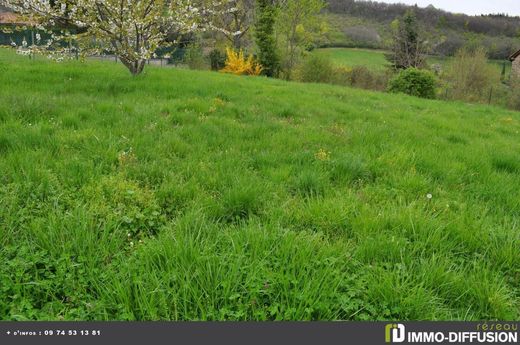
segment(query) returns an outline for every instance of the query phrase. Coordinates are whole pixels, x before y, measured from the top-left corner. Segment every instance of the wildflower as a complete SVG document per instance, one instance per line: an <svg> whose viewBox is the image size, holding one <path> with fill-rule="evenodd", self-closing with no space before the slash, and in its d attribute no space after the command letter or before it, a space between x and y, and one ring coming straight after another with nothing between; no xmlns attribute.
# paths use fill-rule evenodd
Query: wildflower
<svg viewBox="0 0 520 345"><path fill-rule="evenodd" d="M125 166L136 162L137 160L137 158L133 152L132 148L130 148L126 151L122 151L124 152L119 153L118 157L118 161L120 165L121 166Z"/></svg>
<svg viewBox="0 0 520 345"><path fill-rule="evenodd" d="M427 199L431 200L433 197L433 195L429 193L429 194L426 195Z"/></svg>
<svg viewBox="0 0 520 345"><path fill-rule="evenodd" d="M225 105L225 101L222 99L218 97L217 96L214 100L215 105L217 106L221 106Z"/></svg>
<svg viewBox="0 0 520 345"><path fill-rule="evenodd" d="M315 157L317 160L324 161L328 161L330 158L330 152L325 151L324 149L320 149L316 154L315 152Z"/></svg>

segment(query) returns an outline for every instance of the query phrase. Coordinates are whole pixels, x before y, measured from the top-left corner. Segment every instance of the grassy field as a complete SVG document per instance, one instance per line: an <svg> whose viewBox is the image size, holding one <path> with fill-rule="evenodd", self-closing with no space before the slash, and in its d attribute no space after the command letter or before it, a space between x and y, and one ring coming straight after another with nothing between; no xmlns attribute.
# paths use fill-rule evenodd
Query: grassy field
<svg viewBox="0 0 520 345"><path fill-rule="evenodd" d="M336 65L352 67L357 66L365 66L373 70L381 71L385 69L388 64L384 55L384 51L367 49L353 48L325 48L316 50L315 54L326 57L332 60Z"/></svg>
<svg viewBox="0 0 520 345"><path fill-rule="evenodd" d="M31 61L0 50L0 262L0 319L7 320L263 320L520 319L520 160L520 114L491 107L433 101L326 85L301 84L186 70L150 68L141 77L133 78L119 64L98 62L57 64L45 61Z"/></svg>
<svg viewBox="0 0 520 345"><path fill-rule="evenodd" d="M381 50L350 48L325 48L323 49L318 49L315 53L331 59L337 65L350 67L357 66L365 66L376 71L382 71L389 65L384 56L385 51ZM496 66L497 73L501 73L505 61L506 64L506 75L509 75L511 70L511 63L507 61L494 60L490 60L491 65ZM444 67L448 66L450 62L450 58L444 58L435 56L431 56L427 59L429 64L438 64Z"/></svg>

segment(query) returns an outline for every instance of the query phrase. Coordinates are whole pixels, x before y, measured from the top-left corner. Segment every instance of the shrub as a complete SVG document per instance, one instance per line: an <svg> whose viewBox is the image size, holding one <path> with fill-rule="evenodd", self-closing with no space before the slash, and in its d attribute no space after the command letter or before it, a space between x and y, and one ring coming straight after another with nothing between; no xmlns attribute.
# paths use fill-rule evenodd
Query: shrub
<svg viewBox="0 0 520 345"><path fill-rule="evenodd" d="M376 72L372 71L365 66L354 66L350 71L350 76L349 80L351 86L370 90L383 91L387 89L388 77L386 73L382 72Z"/></svg>
<svg viewBox="0 0 520 345"><path fill-rule="evenodd" d="M333 64L331 60L327 58L321 56L315 55L309 55L303 62L299 70L299 80L303 82L326 83L333 83L335 80L335 69Z"/></svg>
<svg viewBox="0 0 520 345"><path fill-rule="evenodd" d="M201 46L199 42L194 42L187 47L183 60L184 60L184 63L188 65L190 69L207 69L207 62L204 56L203 51Z"/></svg>
<svg viewBox="0 0 520 345"><path fill-rule="evenodd" d="M370 88L366 86L370 86L373 82L374 76L366 66L357 66L353 68L352 69L350 73L350 84L353 86L365 88Z"/></svg>
<svg viewBox="0 0 520 345"><path fill-rule="evenodd" d="M260 64L255 61L253 56L251 54L246 58L243 50L235 51L231 48L226 48L226 53L227 57L225 63L225 67L221 71L225 73L229 73L237 75L253 75L257 76L262 72L263 68Z"/></svg>
<svg viewBox="0 0 520 345"><path fill-rule="evenodd" d="M225 67L226 59L226 54L220 50L215 48L210 52L209 56L211 69L215 71L221 70Z"/></svg>
<svg viewBox="0 0 520 345"><path fill-rule="evenodd" d="M449 86L448 98L472 102L488 102L490 89L499 83L500 76L498 71L492 66L488 62L485 50L481 47L477 47L472 49L467 48L459 50L448 69L445 79Z"/></svg>
<svg viewBox="0 0 520 345"><path fill-rule="evenodd" d="M511 81L510 91L511 91L508 104L511 109L518 110L520 111L520 78L513 78Z"/></svg>
<svg viewBox="0 0 520 345"><path fill-rule="evenodd" d="M434 76L431 72L414 68L410 68L400 72L399 74L390 81L388 90L395 93L399 93L399 92L414 96L431 99L435 98L435 87L436 81Z"/></svg>
<svg viewBox="0 0 520 345"><path fill-rule="evenodd" d="M369 90L382 91L386 90L389 78L387 72L372 71L364 66L356 66L352 68L341 66L337 67L327 58L322 56L312 55L307 57L299 68L298 79L303 82L327 83L345 86L350 86Z"/></svg>
<svg viewBox="0 0 520 345"><path fill-rule="evenodd" d="M337 85L350 86L351 84L351 76L352 70L350 67L340 66L339 67L335 67L333 72L334 74L334 78L333 83Z"/></svg>

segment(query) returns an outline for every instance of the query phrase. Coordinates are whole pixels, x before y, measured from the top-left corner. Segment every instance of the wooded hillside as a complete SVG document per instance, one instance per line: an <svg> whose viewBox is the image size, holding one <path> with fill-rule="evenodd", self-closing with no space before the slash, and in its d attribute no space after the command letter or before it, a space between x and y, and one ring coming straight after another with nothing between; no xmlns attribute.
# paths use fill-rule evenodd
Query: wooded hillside
<svg viewBox="0 0 520 345"><path fill-rule="evenodd" d="M476 44L485 46L489 52L490 57L496 59L503 59L520 47L520 18L501 14L471 16L447 12L430 5L425 8L400 4L389 4L371 1L337 0L327 0L328 5L327 10L331 17L332 31L328 44L332 46L346 46L380 48L385 48L389 39L389 27L393 21L403 15L408 9L413 8L424 30L429 36L432 53L443 55L452 55L461 47L468 44Z"/></svg>

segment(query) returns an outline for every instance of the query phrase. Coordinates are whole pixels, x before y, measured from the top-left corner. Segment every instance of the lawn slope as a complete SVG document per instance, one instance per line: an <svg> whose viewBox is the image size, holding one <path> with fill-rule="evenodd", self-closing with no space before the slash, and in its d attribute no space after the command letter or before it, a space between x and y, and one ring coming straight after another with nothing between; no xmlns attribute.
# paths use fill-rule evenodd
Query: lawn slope
<svg viewBox="0 0 520 345"><path fill-rule="evenodd" d="M520 229L520 114L496 108L435 101L322 85L313 85L184 70L149 68L144 75L133 79L121 66L113 63L58 63L31 61L0 50L0 319L170 320L515 319L520 318Z"/></svg>

